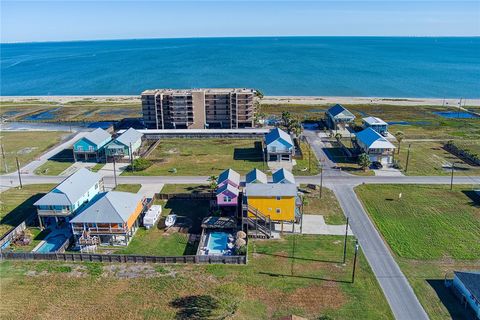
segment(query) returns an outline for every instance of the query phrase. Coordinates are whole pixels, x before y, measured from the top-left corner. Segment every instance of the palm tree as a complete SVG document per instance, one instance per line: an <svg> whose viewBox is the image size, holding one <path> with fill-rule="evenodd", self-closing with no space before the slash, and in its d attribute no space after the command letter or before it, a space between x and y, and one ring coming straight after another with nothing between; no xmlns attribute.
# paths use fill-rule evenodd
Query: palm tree
<svg viewBox="0 0 480 320"><path fill-rule="evenodd" d="M262 99L264 96L263 92L261 90L257 89L255 89L255 96L260 99Z"/></svg>
<svg viewBox="0 0 480 320"><path fill-rule="evenodd" d="M212 175L207 179L209 182L209 189L210 189L212 194L214 193L218 186L217 181L218 177L214 175Z"/></svg>
<svg viewBox="0 0 480 320"><path fill-rule="evenodd" d="M401 131L397 131L395 134L395 136L398 142L398 152L397 152L399 155L400 151L401 143L405 136L405 134Z"/></svg>
<svg viewBox="0 0 480 320"><path fill-rule="evenodd" d="M358 159L358 163L361 168L365 171L370 167L371 163L371 161L369 157L366 153L362 153L359 157Z"/></svg>
<svg viewBox="0 0 480 320"><path fill-rule="evenodd" d="M281 117L282 121L287 128L289 128L291 120L291 114L287 111L283 111Z"/></svg>

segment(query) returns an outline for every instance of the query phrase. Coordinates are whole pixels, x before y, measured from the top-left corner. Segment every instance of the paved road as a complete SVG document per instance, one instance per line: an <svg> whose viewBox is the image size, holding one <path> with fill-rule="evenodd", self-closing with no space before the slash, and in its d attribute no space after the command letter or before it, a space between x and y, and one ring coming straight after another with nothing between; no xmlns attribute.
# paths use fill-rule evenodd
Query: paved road
<svg viewBox="0 0 480 320"><path fill-rule="evenodd" d="M428 319L427 315L420 304L407 280L396 263L388 248L368 216L353 190L356 185L364 184L450 184L450 176L417 177L409 176L398 177L378 176L367 177L355 176L333 169L334 163L330 161L322 149L323 144L315 132L305 130L308 141L311 145L318 160L324 160L324 175L323 179L324 185L332 189L335 193L346 216L350 218L351 228L358 239L368 261L377 279L396 318L401 320L406 319ZM127 184L138 184L154 186L161 184L196 184L207 183L208 176L155 176L151 177L135 176L121 176L117 178L118 183ZM55 184L60 182L66 177L56 176L37 176L25 173L22 178L24 184L37 184L48 183ZM21 170L31 172L67 144L71 143L72 139L47 153L39 160L26 166ZM7 188L18 185L18 177L15 173L0 177L0 187ZM480 177L471 177L459 176L454 178L454 184L463 184L480 185ZM320 175L315 176L297 176L296 180L298 184L319 183ZM113 175L108 175L104 177L106 184L114 184L114 179ZM73 139L78 139L78 135Z"/></svg>
<svg viewBox="0 0 480 320"><path fill-rule="evenodd" d="M400 269L386 245L368 216L353 189L353 186L347 185L338 185L334 184L333 189L346 216L349 217L350 225L353 232L357 237L365 255L382 289L396 319L403 320L414 320L428 319L428 316L421 305L413 291L408 281Z"/></svg>

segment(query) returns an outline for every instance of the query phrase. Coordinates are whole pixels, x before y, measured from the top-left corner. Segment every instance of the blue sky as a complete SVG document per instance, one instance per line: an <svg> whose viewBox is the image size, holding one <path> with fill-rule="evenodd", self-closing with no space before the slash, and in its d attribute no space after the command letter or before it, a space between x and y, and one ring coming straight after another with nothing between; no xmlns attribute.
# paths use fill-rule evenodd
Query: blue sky
<svg viewBox="0 0 480 320"><path fill-rule="evenodd" d="M1 42L17 42L141 38L208 37L225 36L340 35L419 36L480 36L480 1L445 1L438 0L408 1L404 0L350 1L272 1L244 1L240 0L208 1L57 1L15 1L1 0Z"/></svg>

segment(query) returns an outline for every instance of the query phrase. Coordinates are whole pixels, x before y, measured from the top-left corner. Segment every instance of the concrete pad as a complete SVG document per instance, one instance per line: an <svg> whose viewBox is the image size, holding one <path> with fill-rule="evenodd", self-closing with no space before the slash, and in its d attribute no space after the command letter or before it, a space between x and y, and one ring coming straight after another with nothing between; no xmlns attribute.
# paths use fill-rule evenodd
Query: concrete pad
<svg viewBox="0 0 480 320"><path fill-rule="evenodd" d="M154 194L157 193L158 193L163 189L164 185L165 184L162 183L158 184L142 184L142 186L138 192L138 194L141 194L147 198L153 198Z"/></svg>
<svg viewBox="0 0 480 320"><path fill-rule="evenodd" d="M292 162L286 161L271 161L267 162L267 164L269 168L272 172L282 168L289 171L292 171L293 167L296 163L295 159L294 161L293 159Z"/></svg>
<svg viewBox="0 0 480 320"><path fill-rule="evenodd" d="M114 174L113 163L106 163L103 167L103 168L98 171L99 174L104 177L107 176L113 176ZM117 177L127 168L129 164L127 163L116 163L116 173Z"/></svg>
<svg viewBox="0 0 480 320"><path fill-rule="evenodd" d="M385 168L385 167L381 169L377 169L373 170L375 174L375 176L386 176L393 177L404 176L403 172L400 171L400 170L393 168Z"/></svg>
<svg viewBox="0 0 480 320"><path fill-rule="evenodd" d="M302 234L325 235L344 235L345 231L346 225L327 225L322 215L303 215L303 227ZM292 224L284 224L284 232L287 233L292 232ZM281 224L276 223L274 227L276 232L281 232ZM295 226L295 231L298 232L300 231L300 224L296 223ZM348 235L354 235L349 226Z"/></svg>

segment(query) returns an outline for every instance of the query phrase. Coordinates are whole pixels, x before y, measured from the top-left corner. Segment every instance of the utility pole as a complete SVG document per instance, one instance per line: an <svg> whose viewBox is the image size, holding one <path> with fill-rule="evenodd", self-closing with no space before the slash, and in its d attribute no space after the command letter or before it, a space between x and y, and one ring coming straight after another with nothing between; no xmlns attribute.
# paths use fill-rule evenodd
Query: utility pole
<svg viewBox="0 0 480 320"><path fill-rule="evenodd" d="M303 223L304 207L304 196L302 196L302 204L301 215L300 228L300 232L302 235L303 229Z"/></svg>
<svg viewBox="0 0 480 320"><path fill-rule="evenodd" d="M454 172L455 162L452 162L451 167L451 177L450 190L453 190L453 184Z"/></svg>
<svg viewBox="0 0 480 320"><path fill-rule="evenodd" d="M322 194L323 182L323 164L320 163L320 188L319 195L320 199L322 198Z"/></svg>
<svg viewBox="0 0 480 320"><path fill-rule="evenodd" d="M345 264L346 258L347 241L348 234L349 222L349 217L347 217L346 224L345 235L344 242L343 259L343 264Z"/></svg>
<svg viewBox="0 0 480 320"><path fill-rule="evenodd" d="M113 162L114 176L115 188L117 188L117 182L116 171L116 167L115 156L113 156Z"/></svg>
<svg viewBox="0 0 480 320"><path fill-rule="evenodd" d="M355 246L355 251L353 264L352 277L351 283L353 284L354 283L356 267L357 257L359 246L358 241L357 239Z"/></svg>
<svg viewBox="0 0 480 320"><path fill-rule="evenodd" d="M309 172L311 172L311 154L310 145L309 147L307 143L308 149L308 158L309 168Z"/></svg>
<svg viewBox="0 0 480 320"><path fill-rule="evenodd" d="M294 271L295 254L296 244L295 226L295 221L293 221L293 236L292 253L292 258L291 271L291 275L293 275Z"/></svg>
<svg viewBox="0 0 480 320"><path fill-rule="evenodd" d="M8 167L6 161L4 149L3 145L0 146L1 148L1 152L4 164L5 173L9 172L8 171Z"/></svg>
<svg viewBox="0 0 480 320"><path fill-rule="evenodd" d="M409 160L410 152L411 144L409 144L407 152L407 156L405 169L405 173L407 173L408 169Z"/></svg>
<svg viewBox="0 0 480 320"><path fill-rule="evenodd" d="M17 170L19 179L19 182L20 188L24 188L23 187L21 176L19 163L18 158L18 157L16 157Z"/></svg>
<svg viewBox="0 0 480 320"><path fill-rule="evenodd" d="M130 142L130 148L129 153L130 151L130 156L131 168L132 172L134 171L133 158L133 152L132 145Z"/></svg>

